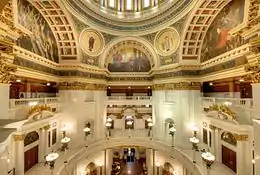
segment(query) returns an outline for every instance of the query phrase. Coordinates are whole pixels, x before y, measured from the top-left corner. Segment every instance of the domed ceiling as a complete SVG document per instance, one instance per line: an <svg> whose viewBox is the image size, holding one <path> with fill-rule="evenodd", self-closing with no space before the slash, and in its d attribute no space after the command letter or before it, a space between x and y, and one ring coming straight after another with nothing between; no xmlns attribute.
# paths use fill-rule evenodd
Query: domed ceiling
<svg viewBox="0 0 260 175"><path fill-rule="evenodd" d="M115 35L140 35L152 33L156 31L160 30L173 23L177 21L189 12L196 2L196 0L156 0L152 1L148 0L105 0L75 0L73 1L69 0L65 0L64 3L70 12L74 14L77 18L91 27L98 29L102 29L103 32L109 33Z"/></svg>

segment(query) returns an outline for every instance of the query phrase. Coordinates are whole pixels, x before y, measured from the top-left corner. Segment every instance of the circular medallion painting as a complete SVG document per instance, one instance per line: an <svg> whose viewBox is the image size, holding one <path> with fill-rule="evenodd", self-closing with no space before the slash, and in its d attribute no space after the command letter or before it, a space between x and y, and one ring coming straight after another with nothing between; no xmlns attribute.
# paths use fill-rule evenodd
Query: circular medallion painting
<svg viewBox="0 0 260 175"><path fill-rule="evenodd" d="M87 54L91 56L96 56L100 54L103 49L104 45L104 39L102 35L98 31L91 29L88 28L88 29L83 30L80 35L79 42L81 49Z"/></svg>
<svg viewBox="0 0 260 175"><path fill-rule="evenodd" d="M156 49L160 55L164 56L168 56L172 54L176 51L179 46L180 42L180 37L176 29L172 28L168 28L159 32L156 36L155 40L155 44L154 44Z"/></svg>

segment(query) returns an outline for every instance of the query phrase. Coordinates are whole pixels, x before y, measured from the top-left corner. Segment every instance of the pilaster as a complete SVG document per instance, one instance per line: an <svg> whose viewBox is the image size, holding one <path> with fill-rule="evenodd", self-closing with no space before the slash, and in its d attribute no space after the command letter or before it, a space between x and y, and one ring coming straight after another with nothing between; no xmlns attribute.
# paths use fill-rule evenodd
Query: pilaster
<svg viewBox="0 0 260 175"><path fill-rule="evenodd" d="M248 140L248 136L244 135L236 135L237 143L237 173L238 175L243 174L250 174L250 170L252 167L252 163L251 165L252 158L249 156L247 155L251 155L250 145Z"/></svg>
<svg viewBox="0 0 260 175"><path fill-rule="evenodd" d="M9 119L9 94L10 84L8 84L0 83L0 105L1 103L0 108L0 119Z"/></svg>
<svg viewBox="0 0 260 175"><path fill-rule="evenodd" d="M15 135L13 136L15 143L14 141L15 147L15 161L16 175L24 175L24 141L25 135L21 135L23 134L19 135Z"/></svg>

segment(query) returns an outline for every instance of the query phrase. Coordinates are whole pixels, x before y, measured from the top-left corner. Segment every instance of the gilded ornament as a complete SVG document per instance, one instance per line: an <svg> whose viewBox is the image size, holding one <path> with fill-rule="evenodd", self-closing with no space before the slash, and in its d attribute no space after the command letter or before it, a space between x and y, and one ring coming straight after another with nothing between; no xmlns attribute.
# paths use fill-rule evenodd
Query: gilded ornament
<svg viewBox="0 0 260 175"><path fill-rule="evenodd" d="M31 116L33 114L38 113L36 112L47 111L51 111L51 107L50 107L45 104L43 105L37 105L30 108L29 111L28 115Z"/></svg>
<svg viewBox="0 0 260 175"><path fill-rule="evenodd" d="M23 134L21 135L13 135L14 141L24 141L24 140L26 136L27 135Z"/></svg>
<svg viewBox="0 0 260 175"><path fill-rule="evenodd" d="M260 83L260 64L256 63L254 64L249 64L244 67L245 71L250 73L245 76L249 78L250 78L253 84L254 83Z"/></svg>
<svg viewBox="0 0 260 175"><path fill-rule="evenodd" d="M228 115L231 116L231 117L233 121L236 121L236 116L234 112L226 105L220 104L221 105L215 104L214 104L210 106L209 107L208 111L217 111Z"/></svg>
<svg viewBox="0 0 260 175"><path fill-rule="evenodd" d="M103 91L106 90L106 85L104 84L94 84L79 82L63 82L59 83L59 89L62 90L90 90L95 91L95 90L99 91Z"/></svg>
<svg viewBox="0 0 260 175"><path fill-rule="evenodd" d="M178 82L176 83L160 84L153 85L153 89L156 90L199 90L201 85L201 83L199 82Z"/></svg>
<svg viewBox="0 0 260 175"><path fill-rule="evenodd" d="M50 125L47 125L42 128L45 130L46 130L50 129Z"/></svg>
<svg viewBox="0 0 260 175"><path fill-rule="evenodd" d="M247 141L248 139L248 135L244 135L234 134L235 139L238 141Z"/></svg>
<svg viewBox="0 0 260 175"><path fill-rule="evenodd" d="M7 63L7 61L5 59L1 58L0 59L0 83L9 83L14 79L14 75L12 73L17 71L17 67L11 64Z"/></svg>

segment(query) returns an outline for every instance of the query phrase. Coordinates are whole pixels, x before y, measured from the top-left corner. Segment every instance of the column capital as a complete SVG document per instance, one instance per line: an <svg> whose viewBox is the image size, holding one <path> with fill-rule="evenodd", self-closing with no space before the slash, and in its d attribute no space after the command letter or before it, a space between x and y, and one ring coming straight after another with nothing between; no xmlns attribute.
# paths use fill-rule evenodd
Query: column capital
<svg viewBox="0 0 260 175"><path fill-rule="evenodd" d="M24 140L26 136L26 134L18 134L20 135L16 134L18 135L13 135L14 141L24 141Z"/></svg>
<svg viewBox="0 0 260 175"><path fill-rule="evenodd" d="M42 129L46 130L50 129L50 124L46 125L42 128L39 129Z"/></svg>
<svg viewBox="0 0 260 175"><path fill-rule="evenodd" d="M219 130L220 132L221 128L219 128L211 124L210 123L209 128L212 130Z"/></svg>
<svg viewBox="0 0 260 175"><path fill-rule="evenodd" d="M9 84L12 80L14 77L14 75L12 73L17 71L17 67L8 62L7 60L1 57L1 54L0 56L0 66L1 64L0 71L0 83Z"/></svg>
<svg viewBox="0 0 260 175"><path fill-rule="evenodd" d="M244 135L234 134L235 139L238 141L248 141L248 135Z"/></svg>
<svg viewBox="0 0 260 175"><path fill-rule="evenodd" d="M246 72L248 72L250 73L246 76L252 80L252 83L260 83L260 65L259 63L255 63L253 64L247 64L244 68Z"/></svg>

